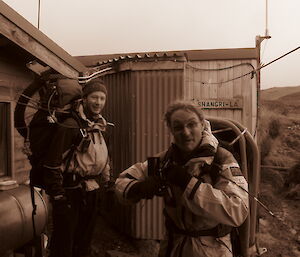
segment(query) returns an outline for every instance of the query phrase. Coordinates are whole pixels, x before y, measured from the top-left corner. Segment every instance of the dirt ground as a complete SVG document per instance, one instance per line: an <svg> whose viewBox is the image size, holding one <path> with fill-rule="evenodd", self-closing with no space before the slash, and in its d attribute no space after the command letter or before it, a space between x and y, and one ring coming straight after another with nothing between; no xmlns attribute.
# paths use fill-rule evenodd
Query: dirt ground
<svg viewBox="0 0 300 257"><path fill-rule="evenodd" d="M103 216L99 215L97 225L97 229L95 233L93 242L92 247L92 257L104 257L106 252L111 250L115 250L120 252L129 254L134 256L147 257L152 257L157 256L159 248L159 242L152 240L139 240L131 238L126 235L121 233L112 226L105 220Z"/></svg>
<svg viewBox="0 0 300 257"><path fill-rule="evenodd" d="M260 209L260 213L259 232L257 235L260 248L266 248L267 252L261 256L270 257L300 257L300 202L298 201L282 199L279 195L276 199L276 201L280 202L281 207L279 211L273 211L276 217L266 214L264 210Z"/></svg>

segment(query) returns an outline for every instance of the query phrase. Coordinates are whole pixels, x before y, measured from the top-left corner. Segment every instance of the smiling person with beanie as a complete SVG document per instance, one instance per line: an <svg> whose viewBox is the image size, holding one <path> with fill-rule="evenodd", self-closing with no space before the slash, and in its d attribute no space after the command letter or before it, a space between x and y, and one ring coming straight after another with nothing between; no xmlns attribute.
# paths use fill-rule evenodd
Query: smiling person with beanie
<svg viewBox="0 0 300 257"><path fill-rule="evenodd" d="M44 162L46 192L50 197L50 201L52 205L53 231L50 241L50 257L77 257L90 256L91 242L92 237L95 226L100 187L110 179L110 163L106 141L103 136L106 130L107 124L106 120L102 117L101 112L105 105L107 97L107 90L102 80L98 79L94 79L86 84L83 88L82 93L82 102L78 109L77 121L74 117L67 118L57 128L55 132L47 155Z"/></svg>

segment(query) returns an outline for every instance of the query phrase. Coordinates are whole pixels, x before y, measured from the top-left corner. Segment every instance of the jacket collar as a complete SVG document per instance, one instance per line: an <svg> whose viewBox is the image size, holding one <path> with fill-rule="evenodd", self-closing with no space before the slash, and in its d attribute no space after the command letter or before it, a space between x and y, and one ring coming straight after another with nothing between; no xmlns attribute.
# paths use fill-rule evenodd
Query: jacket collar
<svg viewBox="0 0 300 257"><path fill-rule="evenodd" d="M178 147L178 146L173 143L170 148L170 159L174 162L178 163L180 165L185 165L189 160L194 159L202 158L204 160L210 165L214 158L215 152L216 154L216 150L213 146L205 144L204 145L200 144L195 150L188 154L183 154L183 153Z"/></svg>

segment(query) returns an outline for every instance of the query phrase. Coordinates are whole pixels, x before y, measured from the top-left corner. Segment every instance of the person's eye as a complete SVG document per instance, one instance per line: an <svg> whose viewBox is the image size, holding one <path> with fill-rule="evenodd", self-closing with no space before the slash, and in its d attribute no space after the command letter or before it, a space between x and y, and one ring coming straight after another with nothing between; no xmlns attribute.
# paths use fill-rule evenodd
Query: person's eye
<svg viewBox="0 0 300 257"><path fill-rule="evenodd" d="M192 122L188 123L187 127L191 128L195 128L196 127L198 123L196 122Z"/></svg>
<svg viewBox="0 0 300 257"><path fill-rule="evenodd" d="M182 126L175 126L173 127L174 131L178 131L182 130Z"/></svg>

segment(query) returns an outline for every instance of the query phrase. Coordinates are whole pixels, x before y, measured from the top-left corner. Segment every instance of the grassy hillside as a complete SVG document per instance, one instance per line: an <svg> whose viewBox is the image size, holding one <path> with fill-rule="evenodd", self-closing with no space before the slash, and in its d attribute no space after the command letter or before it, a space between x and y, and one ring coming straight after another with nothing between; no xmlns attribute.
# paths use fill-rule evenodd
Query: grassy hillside
<svg viewBox="0 0 300 257"><path fill-rule="evenodd" d="M299 107L300 105L300 90L299 92L295 92L291 94L285 95L279 98L278 101L279 101L286 104L287 105L296 105L294 106Z"/></svg>
<svg viewBox="0 0 300 257"><path fill-rule="evenodd" d="M260 231L259 235L261 247L266 247L269 251L263 255L267 257L280 256L300 256L299 246L300 242L300 189L300 131L300 87L289 87L285 88L273 88L261 91L259 142L261 153L261 161L262 165L282 167L287 167L287 170L282 170L262 167L261 174L260 199L275 213L276 218L269 216L264 209L259 209L260 221Z"/></svg>
<svg viewBox="0 0 300 257"><path fill-rule="evenodd" d="M298 119L300 118L300 111L299 113L300 105L300 86L295 87L279 87L262 90L260 96L261 110L270 110L270 115L279 115L283 115L283 122L285 121L285 117L291 118ZM264 118L269 115L263 113L260 118Z"/></svg>

